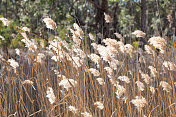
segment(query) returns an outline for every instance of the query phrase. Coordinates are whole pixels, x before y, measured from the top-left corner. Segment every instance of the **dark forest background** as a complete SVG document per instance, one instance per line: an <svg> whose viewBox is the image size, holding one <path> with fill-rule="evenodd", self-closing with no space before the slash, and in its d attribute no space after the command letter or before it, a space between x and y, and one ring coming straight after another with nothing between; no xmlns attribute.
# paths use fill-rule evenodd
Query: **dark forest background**
<svg viewBox="0 0 176 117"><path fill-rule="evenodd" d="M152 35L156 36L160 36L168 38L175 35L175 0L0 0L0 17L4 17L11 21L11 26L4 28L4 24L0 23L0 34L7 40L3 41L0 41L1 46L5 45L7 47L24 47L24 44L20 41L21 37L17 31L14 27L25 27L31 28L31 36L37 40L44 39L47 41L53 38L54 32L46 28L46 27L42 21L44 17L49 17L56 22L58 27L57 31L62 39L64 39L66 34L70 34L69 30L74 22L78 23L85 33L85 38L91 32L97 39L97 43L101 43L101 40L97 34L102 34L103 38L107 38L108 37L113 38L117 38L113 33L120 33L124 38L124 43L131 43L135 41L131 33L135 30L141 30L146 33L146 39L150 38ZM113 19L111 23L105 23L104 17L104 13L108 14Z"/></svg>

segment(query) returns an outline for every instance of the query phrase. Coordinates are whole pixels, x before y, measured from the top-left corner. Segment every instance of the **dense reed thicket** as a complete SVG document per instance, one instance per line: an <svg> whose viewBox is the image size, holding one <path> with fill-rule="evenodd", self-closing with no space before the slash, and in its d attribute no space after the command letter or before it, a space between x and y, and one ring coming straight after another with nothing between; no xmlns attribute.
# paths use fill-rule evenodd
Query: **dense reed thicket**
<svg viewBox="0 0 176 117"><path fill-rule="evenodd" d="M94 36L90 32L89 37L85 36L83 31L77 24L73 24L74 29L70 29L72 36L67 35L68 41L63 40L59 36L59 32L56 32L56 24L51 18L46 18L43 20L48 28L55 31L55 36L54 40L50 41L48 47L44 47L43 43L39 44L28 37L30 30L26 27L16 29L23 37L22 41L28 49L25 53L22 49L16 49L16 54L8 58L0 56L1 66L0 77L0 116L3 117L9 116L28 117L32 116L36 117L109 117L172 117L176 116L176 91L176 74L175 56L176 52L175 43L175 38L173 35L172 39L165 39L161 37L152 37L148 39L145 38L145 33L139 30L132 32L136 37L147 41L148 45L144 45L145 51L138 47L140 46L134 47L130 44L123 44L123 37L117 33L116 34L121 41L109 38L103 39L102 44L97 44ZM90 47L89 47L86 40L89 38L92 42ZM111 22L110 17L105 16L107 23ZM9 22L5 19L2 19L6 26ZM93 47L93 52L89 50Z"/></svg>

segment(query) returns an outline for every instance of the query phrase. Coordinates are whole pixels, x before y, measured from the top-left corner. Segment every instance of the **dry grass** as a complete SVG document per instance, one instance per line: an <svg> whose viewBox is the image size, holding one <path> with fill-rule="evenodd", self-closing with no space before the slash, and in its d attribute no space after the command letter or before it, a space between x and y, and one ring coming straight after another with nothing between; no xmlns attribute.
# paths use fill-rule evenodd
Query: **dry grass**
<svg viewBox="0 0 176 117"><path fill-rule="evenodd" d="M175 90L176 86L176 69L169 66L163 66L164 61L168 61L172 62L175 68L175 42L173 47L171 46L161 53L157 54L153 46L153 53L149 55L146 51L140 52L140 50L124 45L123 42L118 42L113 39L108 39L104 41L106 46L98 45L94 49L94 59L90 57L91 53L88 46L81 39L83 35L81 29L76 25L77 29L73 30L73 37L68 37L70 44L57 37L55 41L50 42L49 49L43 49L38 45L38 49L33 47L36 47L35 43L31 43L28 38L24 35L25 43L29 50L24 54L14 56L13 59L20 65L15 68L6 60L2 56L0 57L1 61L0 96L0 117L15 116L22 117L26 116L39 117L71 117L73 116L78 117L82 116L89 117L138 117L172 117L176 116ZM166 46L161 42L161 48ZM97 78L101 78L101 82L99 83L100 79L96 81ZM159 42L157 46L158 48L160 43Z"/></svg>

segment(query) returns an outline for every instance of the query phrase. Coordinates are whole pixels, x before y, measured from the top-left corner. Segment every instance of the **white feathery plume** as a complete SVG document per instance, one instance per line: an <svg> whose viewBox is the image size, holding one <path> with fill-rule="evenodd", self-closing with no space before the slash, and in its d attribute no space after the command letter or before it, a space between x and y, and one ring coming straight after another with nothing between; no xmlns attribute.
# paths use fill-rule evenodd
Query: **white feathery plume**
<svg viewBox="0 0 176 117"><path fill-rule="evenodd" d="M4 40L6 39L4 37L0 35L0 37L3 41Z"/></svg>
<svg viewBox="0 0 176 117"><path fill-rule="evenodd" d="M133 51L134 51L134 47L130 44L126 44L125 47L125 52L131 55L132 55Z"/></svg>
<svg viewBox="0 0 176 117"><path fill-rule="evenodd" d="M113 75L113 69L109 67L104 67L104 68L109 75Z"/></svg>
<svg viewBox="0 0 176 117"><path fill-rule="evenodd" d="M71 106L68 106L68 110L74 113L75 115L78 111L78 109L77 109L73 106L69 105Z"/></svg>
<svg viewBox="0 0 176 117"><path fill-rule="evenodd" d="M135 105L139 112L141 109L142 108L147 104L147 102L145 98L141 96L142 97L136 96L136 99L131 100L131 102Z"/></svg>
<svg viewBox="0 0 176 117"><path fill-rule="evenodd" d="M36 43L35 43L28 39L27 34L25 33L21 33L21 35L25 38L21 40L21 41L25 43L25 47L26 47L33 52L37 50L37 46Z"/></svg>
<svg viewBox="0 0 176 117"><path fill-rule="evenodd" d="M176 71L176 65L173 63L169 61L164 61L164 64L163 62L164 67L168 68L168 70Z"/></svg>
<svg viewBox="0 0 176 117"><path fill-rule="evenodd" d="M116 96L119 100L125 92L126 92L126 90L123 86L119 85L116 85L117 91L115 92L116 94Z"/></svg>
<svg viewBox="0 0 176 117"><path fill-rule="evenodd" d="M78 48L74 48L73 51L79 56L83 59L87 56L86 55L82 50Z"/></svg>
<svg viewBox="0 0 176 117"><path fill-rule="evenodd" d="M112 19L108 14L104 13L106 23L111 23L112 21Z"/></svg>
<svg viewBox="0 0 176 117"><path fill-rule="evenodd" d="M126 76L119 76L118 79L125 82L129 84L130 83L130 79Z"/></svg>
<svg viewBox="0 0 176 117"><path fill-rule="evenodd" d="M78 84L76 83L78 82L73 79L68 79L65 77L62 78L64 79L60 81L59 86L64 86L64 87L68 92L68 89L72 87L73 86L74 87Z"/></svg>
<svg viewBox="0 0 176 117"><path fill-rule="evenodd" d="M44 59L45 61L46 57L43 53L38 53L37 58L37 60L35 60L39 63L42 63Z"/></svg>
<svg viewBox="0 0 176 117"><path fill-rule="evenodd" d="M104 85L105 83L103 79L102 78L98 78L96 79L100 85Z"/></svg>
<svg viewBox="0 0 176 117"><path fill-rule="evenodd" d="M149 45L145 45L145 51L149 54L154 54L154 52L150 46Z"/></svg>
<svg viewBox="0 0 176 117"><path fill-rule="evenodd" d="M46 96L49 100L50 104L53 104L55 102L56 98L54 94L53 89L50 87L48 87L47 90L47 95Z"/></svg>
<svg viewBox="0 0 176 117"><path fill-rule="evenodd" d="M91 117L93 116L89 113L87 112L82 113L80 114L83 115L85 117Z"/></svg>
<svg viewBox="0 0 176 117"><path fill-rule="evenodd" d="M136 37L140 37L145 38L145 34L146 35L143 31L137 30L132 33L132 34L136 36Z"/></svg>
<svg viewBox="0 0 176 117"><path fill-rule="evenodd" d="M155 94L155 88L151 86L150 85L150 90L152 94Z"/></svg>
<svg viewBox="0 0 176 117"><path fill-rule="evenodd" d="M50 18L45 18L44 17L43 22L45 22L47 28L54 30L56 30L57 27L55 22Z"/></svg>
<svg viewBox="0 0 176 117"><path fill-rule="evenodd" d="M152 76L155 77L156 77L157 73L156 68L155 68L152 66L147 67L150 69L151 73Z"/></svg>
<svg viewBox="0 0 176 117"><path fill-rule="evenodd" d="M90 73L91 73L95 76L100 76L100 75L99 71L93 68L91 68L89 69Z"/></svg>
<svg viewBox="0 0 176 117"><path fill-rule="evenodd" d="M169 91L173 89L172 88L167 82L163 81L161 81L160 83L160 87L161 85L163 89L164 90L167 92L171 92Z"/></svg>
<svg viewBox="0 0 176 117"><path fill-rule="evenodd" d="M15 74L16 72L16 68L19 67L18 61L17 63L14 59L8 59L8 63L9 62L11 67L13 67Z"/></svg>
<svg viewBox="0 0 176 117"><path fill-rule="evenodd" d="M104 107L103 103L102 103L99 101L98 101L93 104L97 106L97 109L98 107L101 111Z"/></svg>
<svg viewBox="0 0 176 117"><path fill-rule="evenodd" d="M78 25L77 23L74 23L73 26L76 31L76 33L82 40L83 38L83 36L84 34L82 30Z"/></svg>
<svg viewBox="0 0 176 117"><path fill-rule="evenodd" d="M17 55L21 56L20 55L20 51L17 47L15 50Z"/></svg>
<svg viewBox="0 0 176 117"><path fill-rule="evenodd" d="M98 65L100 62L100 57L96 54L90 54L88 57L96 64Z"/></svg>
<svg viewBox="0 0 176 117"><path fill-rule="evenodd" d="M10 21L8 19L4 18L0 18L0 19L3 23L5 26L9 26L10 25Z"/></svg>
<svg viewBox="0 0 176 117"><path fill-rule="evenodd" d="M25 32L29 32L30 34L30 29L28 27L24 27L20 30L23 30Z"/></svg>
<svg viewBox="0 0 176 117"><path fill-rule="evenodd" d="M90 33L89 34L89 38L93 41L95 41L95 37Z"/></svg>
<svg viewBox="0 0 176 117"><path fill-rule="evenodd" d="M141 77L143 78L145 83L148 84L151 82L152 82L152 80L148 75L148 74L141 73Z"/></svg>
<svg viewBox="0 0 176 117"><path fill-rule="evenodd" d="M34 86L33 85L33 81L29 80L26 80L21 83L25 84L29 84L34 88L32 89L36 90Z"/></svg>
<svg viewBox="0 0 176 117"><path fill-rule="evenodd" d="M136 81L136 83L138 87L139 90L140 88L140 91L144 91L145 87L143 83L139 81Z"/></svg>
<svg viewBox="0 0 176 117"><path fill-rule="evenodd" d="M156 48L160 50L160 53L164 54L166 50L166 44L167 44L165 39L161 37L151 37L148 42Z"/></svg>

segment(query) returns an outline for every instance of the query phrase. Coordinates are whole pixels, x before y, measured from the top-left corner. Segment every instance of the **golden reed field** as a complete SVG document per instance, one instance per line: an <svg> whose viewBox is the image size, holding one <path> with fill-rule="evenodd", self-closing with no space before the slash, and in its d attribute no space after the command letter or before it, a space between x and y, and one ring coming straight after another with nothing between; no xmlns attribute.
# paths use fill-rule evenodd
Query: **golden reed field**
<svg viewBox="0 0 176 117"><path fill-rule="evenodd" d="M30 37L30 30L28 27L16 28L19 34L23 37L21 40L27 49L16 48L9 56L0 55L0 76L0 117L176 117L176 64L176 50L175 46L174 35L169 39L163 38L165 37L154 36L149 39L145 38L146 33L136 29L132 34L136 37L147 41L147 43L143 49L133 45L123 43L124 38L120 34L115 33L119 40L108 38L103 39L101 44L96 44L96 39L93 34L86 35L78 24L74 23L72 29L70 29L71 34L66 35L67 40L60 38L59 33L56 31L57 27L55 22L49 18L44 18L43 21L48 29L55 31L55 36L53 40L48 42L48 46L45 46L42 40L38 43ZM10 25L10 22L5 18L0 18L4 25ZM110 17L105 13L105 19L108 24L111 20ZM86 40L91 39L90 47Z"/></svg>

